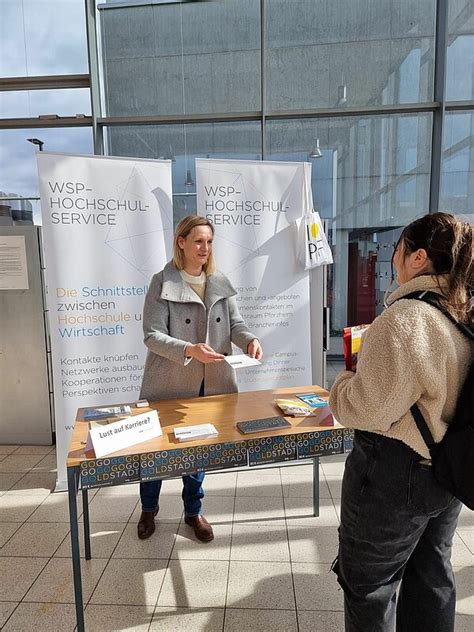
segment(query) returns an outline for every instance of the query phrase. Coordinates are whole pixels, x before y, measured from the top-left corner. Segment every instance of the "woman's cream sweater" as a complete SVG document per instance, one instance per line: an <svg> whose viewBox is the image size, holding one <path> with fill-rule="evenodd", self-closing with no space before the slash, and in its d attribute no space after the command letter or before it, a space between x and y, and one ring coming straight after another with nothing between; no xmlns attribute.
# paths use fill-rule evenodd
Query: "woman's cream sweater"
<svg viewBox="0 0 474 632"><path fill-rule="evenodd" d="M456 402L472 359L473 345L439 309L420 301L411 299L397 300L415 291L426 290L439 291L436 280L430 276L420 276L404 284L391 294L388 300L390 307L375 319L363 336L356 372L344 371L339 374L331 390L329 404L336 419L345 426L377 433L402 441L425 458L429 458L429 452L417 428L410 411L411 405L416 401L437 443L441 440L454 413Z"/></svg>

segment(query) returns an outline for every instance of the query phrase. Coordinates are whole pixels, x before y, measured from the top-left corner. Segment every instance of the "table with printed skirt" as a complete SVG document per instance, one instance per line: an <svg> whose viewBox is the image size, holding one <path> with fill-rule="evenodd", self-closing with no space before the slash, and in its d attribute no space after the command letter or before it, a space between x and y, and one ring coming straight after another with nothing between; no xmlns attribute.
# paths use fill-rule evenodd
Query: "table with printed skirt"
<svg viewBox="0 0 474 632"><path fill-rule="evenodd" d="M327 400L328 392L316 385L305 386L154 402L143 408L130 404L132 417L157 409L163 435L98 459L87 444L89 424L84 418L84 408L78 411L67 460L69 504L75 600L78 631L84 630L84 622L76 495L82 490L85 556L86 560L91 559L91 550L88 505L88 490L93 488L178 477L202 471L208 472L238 468L260 468L302 463L311 458L313 465L313 492L314 516L319 515L319 457L348 453L352 446L353 432L334 421L332 425L318 425L317 417L285 417L291 426L242 434L236 426L238 422L257 420L283 415L274 402L280 398L294 398L299 393L313 393ZM183 442L175 438L173 429L203 423L213 424L218 432L218 436Z"/></svg>

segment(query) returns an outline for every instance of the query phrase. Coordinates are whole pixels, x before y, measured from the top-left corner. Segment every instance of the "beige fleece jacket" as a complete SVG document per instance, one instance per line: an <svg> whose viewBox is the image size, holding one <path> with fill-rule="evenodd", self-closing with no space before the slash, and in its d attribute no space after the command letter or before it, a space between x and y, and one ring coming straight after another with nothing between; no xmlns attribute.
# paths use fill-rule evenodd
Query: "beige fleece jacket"
<svg viewBox="0 0 474 632"><path fill-rule="evenodd" d="M454 413L455 405L472 359L473 351L472 342L456 328L454 324L435 307L413 299L397 300L414 291L423 290L439 291L436 281L432 276L421 276L402 285L390 295L387 303L391 306L375 319L363 336L356 372L344 371L339 374L330 393L329 405L336 419L345 426L377 433L402 441L425 458L429 458L429 451L418 430L409 409L416 401L437 443L441 440Z"/></svg>

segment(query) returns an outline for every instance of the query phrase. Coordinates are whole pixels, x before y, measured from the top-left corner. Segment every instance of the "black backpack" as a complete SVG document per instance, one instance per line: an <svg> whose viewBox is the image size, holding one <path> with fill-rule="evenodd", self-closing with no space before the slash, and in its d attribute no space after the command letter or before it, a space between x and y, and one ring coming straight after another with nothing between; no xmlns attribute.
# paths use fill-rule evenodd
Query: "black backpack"
<svg viewBox="0 0 474 632"><path fill-rule="evenodd" d="M474 364L472 361L469 370L457 401L454 415L443 438L439 443L435 443L430 431L417 404L413 404L410 409L419 430L430 452L434 477L440 485L449 491L470 509L474 511ZM468 326L457 322L441 304L439 300L439 295L434 292L424 291L412 293L401 298L415 299L423 301L437 308L448 318L455 323L458 329L471 340L474 340L474 331Z"/></svg>

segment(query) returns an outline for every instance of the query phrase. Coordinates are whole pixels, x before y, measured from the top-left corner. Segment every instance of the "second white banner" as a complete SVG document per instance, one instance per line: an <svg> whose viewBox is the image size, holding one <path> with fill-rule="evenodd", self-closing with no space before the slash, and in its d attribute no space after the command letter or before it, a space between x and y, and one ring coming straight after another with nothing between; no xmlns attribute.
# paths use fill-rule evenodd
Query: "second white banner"
<svg viewBox="0 0 474 632"><path fill-rule="evenodd" d="M197 194L197 212L212 221L216 230L214 249L218 268L229 277L238 293L237 299L240 312L249 328L261 341L264 351L263 365L238 371L239 390L246 391L312 383L310 325L309 277L297 261L295 246L295 220L301 217L304 206L305 176L304 163L196 159Z"/></svg>

